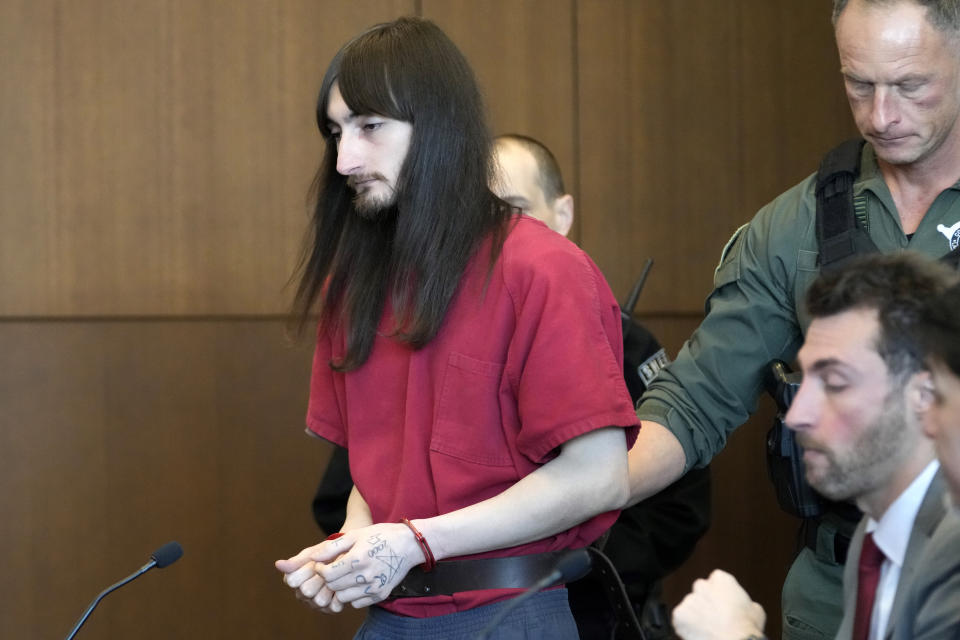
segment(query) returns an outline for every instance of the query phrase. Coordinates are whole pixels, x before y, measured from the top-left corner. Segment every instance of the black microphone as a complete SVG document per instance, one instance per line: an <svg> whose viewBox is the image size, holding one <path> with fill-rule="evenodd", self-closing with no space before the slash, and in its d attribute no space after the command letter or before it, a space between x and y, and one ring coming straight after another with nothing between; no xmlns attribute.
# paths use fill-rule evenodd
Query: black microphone
<svg viewBox="0 0 960 640"><path fill-rule="evenodd" d="M539 580L521 595L513 599L488 623L477 637L477 640L485 640L510 612L527 600L544 589L559 583L573 582L585 576L591 570L592 562L589 552L584 548L571 551L565 554L559 559L551 572Z"/></svg>
<svg viewBox="0 0 960 640"><path fill-rule="evenodd" d="M183 554L183 550L180 544L175 540L164 545L155 551L150 557L156 568L164 568L177 561ZM141 569L141 573L153 567L150 562Z"/></svg>
<svg viewBox="0 0 960 640"><path fill-rule="evenodd" d="M154 567L159 568L164 568L177 561L183 555L183 550L179 542L173 541L164 545L151 554L150 561L134 573L109 587L99 594L89 606L69 633L65 640L70 640L74 637L101 599L114 590L130 582Z"/></svg>

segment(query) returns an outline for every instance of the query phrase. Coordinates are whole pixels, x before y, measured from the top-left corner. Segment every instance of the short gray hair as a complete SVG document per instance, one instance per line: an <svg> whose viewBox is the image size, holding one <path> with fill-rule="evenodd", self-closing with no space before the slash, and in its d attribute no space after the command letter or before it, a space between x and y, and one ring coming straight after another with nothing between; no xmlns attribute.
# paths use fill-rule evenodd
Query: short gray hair
<svg viewBox="0 0 960 640"><path fill-rule="evenodd" d="M960 36L960 0L862 0L865 4L879 6L892 6L904 2L912 2L926 9L926 16L931 25L940 31L953 38ZM832 16L832 21L835 26L840 15L848 4L848 0L834 0Z"/></svg>

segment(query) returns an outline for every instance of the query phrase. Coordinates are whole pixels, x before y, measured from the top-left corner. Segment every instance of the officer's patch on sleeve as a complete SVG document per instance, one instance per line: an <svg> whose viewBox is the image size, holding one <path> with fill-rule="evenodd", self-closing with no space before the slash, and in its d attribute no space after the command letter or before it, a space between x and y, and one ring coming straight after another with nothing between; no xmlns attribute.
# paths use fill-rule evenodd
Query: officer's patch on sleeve
<svg viewBox="0 0 960 640"><path fill-rule="evenodd" d="M722 267L730 254L731 250L735 245L741 234L749 225L749 223L745 223L735 230L723 248L717 267L715 269L716 272Z"/></svg>
<svg viewBox="0 0 960 640"><path fill-rule="evenodd" d="M669 359L666 354L665 350L661 348L637 367L637 373L647 388L659 373L661 369L669 363Z"/></svg>
<svg viewBox="0 0 960 640"><path fill-rule="evenodd" d="M718 287L738 279L740 270L740 262L739 257L741 253L742 247L741 237L744 231L749 227L749 222L739 227L732 235L724 247L721 254L720 260L715 270L714 279L715 286Z"/></svg>

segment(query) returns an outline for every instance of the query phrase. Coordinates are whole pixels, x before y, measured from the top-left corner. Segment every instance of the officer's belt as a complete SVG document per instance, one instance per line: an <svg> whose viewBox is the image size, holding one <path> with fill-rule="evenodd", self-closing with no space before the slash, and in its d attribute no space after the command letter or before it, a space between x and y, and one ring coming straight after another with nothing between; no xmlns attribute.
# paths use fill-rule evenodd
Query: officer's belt
<svg viewBox="0 0 960 640"><path fill-rule="evenodd" d="M424 572L420 566L412 568L401 582L391 593L391 598L420 597L446 595L468 591L496 589L528 589L553 571L558 561L568 551L558 551L509 557L481 558L437 562L432 572Z"/></svg>

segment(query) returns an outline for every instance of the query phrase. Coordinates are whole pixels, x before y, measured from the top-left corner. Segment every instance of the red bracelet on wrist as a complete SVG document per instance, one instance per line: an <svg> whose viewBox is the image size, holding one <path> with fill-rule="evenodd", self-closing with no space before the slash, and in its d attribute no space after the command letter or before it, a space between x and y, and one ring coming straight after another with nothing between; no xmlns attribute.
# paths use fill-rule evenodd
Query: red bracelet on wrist
<svg viewBox="0 0 960 640"><path fill-rule="evenodd" d="M334 540L339 538L343 536L345 532L336 532L331 534L324 540L327 541Z"/></svg>
<svg viewBox="0 0 960 640"><path fill-rule="evenodd" d="M432 552L425 538L419 530L406 518L402 518L401 522L411 530L415 537L423 553L425 560L423 568L423 572L431 572L436 565L436 561Z"/></svg>

